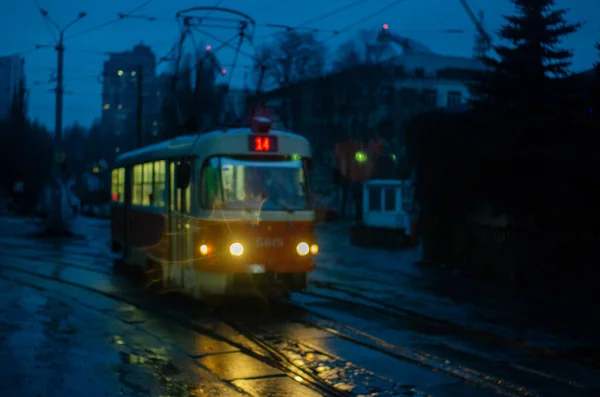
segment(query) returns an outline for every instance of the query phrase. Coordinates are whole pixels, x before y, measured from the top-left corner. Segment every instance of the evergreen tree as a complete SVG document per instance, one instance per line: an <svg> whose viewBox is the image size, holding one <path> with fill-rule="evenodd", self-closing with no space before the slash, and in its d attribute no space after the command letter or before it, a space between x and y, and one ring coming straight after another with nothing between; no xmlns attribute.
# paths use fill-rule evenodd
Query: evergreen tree
<svg viewBox="0 0 600 397"><path fill-rule="evenodd" d="M599 52L598 54L599 58L599 61L595 63L595 72L596 82L595 86L594 93L593 111L592 111L596 118L596 120L600 120L600 41L596 44L596 48Z"/></svg>
<svg viewBox="0 0 600 397"><path fill-rule="evenodd" d="M600 60L599 61L595 63L596 73L598 78L600 79ZM600 58L600 42L596 43L596 49L598 50L598 54L599 60Z"/></svg>
<svg viewBox="0 0 600 397"><path fill-rule="evenodd" d="M570 24L565 21L566 9L554 9L555 0L510 0L517 7L517 15L504 17L508 23L498 32L501 38L509 41L511 45L500 45L493 47L499 59L484 56L483 61L490 69L473 88L473 93L476 98L474 105L482 105L498 110L518 109L532 111L548 100L553 91L555 79L567 75L572 52L558 47L563 38L579 29L580 23Z"/></svg>

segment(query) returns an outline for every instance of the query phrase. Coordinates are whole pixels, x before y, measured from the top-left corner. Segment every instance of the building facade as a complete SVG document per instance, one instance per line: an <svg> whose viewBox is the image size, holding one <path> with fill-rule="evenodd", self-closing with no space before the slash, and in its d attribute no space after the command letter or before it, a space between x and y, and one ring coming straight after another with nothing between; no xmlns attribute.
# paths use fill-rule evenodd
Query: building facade
<svg viewBox="0 0 600 397"><path fill-rule="evenodd" d="M10 56L0 57L0 120L7 118L10 112L13 99L18 98L18 91L21 80L25 77L24 68L24 59L18 55L12 55Z"/></svg>
<svg viewBox="0 0 600 397"><path fill-rule="evenodd" d="M306 136L313 144L315 160L313 183L325 186L331 184L330 168L334 167L333 148L337 143L353 141L367 141L382 138L386 141L386 150L392 153L394 160L400 163L406 154L405 133L406 122L416 115L440 109L462 111L467 108L470 97L469 86L477 73L486 69L480 61L469 58L452 57L432 54L402 54L377 63L366 63L355 68L339 71L308 81L304 81L286 90L281 88L260 95L259 100L284 120L285 128Z"/></svg>
<svg viewBox="0 0 600 397"><path fill-rule="evenodd" d="M156 56L148 46L139 43L132 51L110 54L110 58L104 63L103 77L101 130L117 135L118 143L114 151L121 152L133 149L136 144L138 93L139 71L141 66L142 76L142 144L147 144L159 138L160 132L159 124L160 118L160 99L159 84L156 74Z"/></svg>
<svg viewBox="0 0 600 397"><path fill-rule="evenodd" d="M302 132L301 130L314 131L327 124L341 124L353 138L361 134L359 129L364 130L378 125L385 120L394 124L394 129L398 130L404 121L417 114L438 109L460 110L466 107L470 97L469 86L475 74L486 68L480 61L469 58L452 57L435 54L408 54L398 56L377 64L366 64L353 69L332 73L320 78L303 82L289 90L277 89L263 95L265 104L281 115L289 121L287 127Z"/></svg>

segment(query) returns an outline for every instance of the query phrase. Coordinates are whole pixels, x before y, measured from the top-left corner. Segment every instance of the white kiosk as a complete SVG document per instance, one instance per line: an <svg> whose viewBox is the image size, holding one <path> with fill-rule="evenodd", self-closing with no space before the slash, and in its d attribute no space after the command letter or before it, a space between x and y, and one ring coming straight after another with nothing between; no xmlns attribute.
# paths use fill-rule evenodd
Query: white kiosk
<svg viewBox="0 0 600 397"><path fill-rule="evenodd" d="M365 181L362 187L362 221L355 222L351 228L351 244L356 245L386 248L398 248L416 244L415 226L415 217L416 213L413 184L410 180L384 179Z"/></svg>

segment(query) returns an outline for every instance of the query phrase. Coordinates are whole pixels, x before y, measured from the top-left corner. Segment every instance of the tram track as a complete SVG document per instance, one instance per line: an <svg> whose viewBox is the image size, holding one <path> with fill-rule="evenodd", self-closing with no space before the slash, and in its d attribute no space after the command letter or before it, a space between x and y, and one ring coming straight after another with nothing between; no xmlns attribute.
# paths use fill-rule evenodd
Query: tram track
<svg viewBox="0 0 600 397"><path fill-rule="evenodd" d="M372 335L342 323L330 317L312 310L303 305L290 302L290 306L319 319L326 321L328 325L319 324L314 321L295 319L291 321L321 330L333 336L391 357L451 377L480 388L489 389L500 395L509 396L530 396L535 395L524 387L461 365L455 364L446 359L421 351L408 350L383 340Z"/></svg>
<svg viewBox="0 0 600 397"><path fill-rule="evenodd" d="M356 366L348 361L329 352L294 338L273 333L262 329L258 330L255 326L249 328L237 320L223 318L223 321L231 327L250 339L256 344L267 351L292 365L305 367L307 372L311 373L313 378L317 378L321 376L332 377L343 380L336 387L354 393L357 387L361 390L360 395L387 396L402 396L429 395L414 387L402 385L391 379L379 376L372 372ZM352 383L352 378L358 374L364 381L360 384ZM313 328L311 324L303 323Z"/></svg>
<svg viewBox="0 0 600 397"><path fill-rule="evenodd" d="M325 380L321 379L318 372L309 366L295 364L293 359L282 352L281 344L268 335L227 316L216 317L260 349L234 341L215 332L182 315L167 309L143 302L130 296L107 292L81 284L12 266L0 265L0 269L23 273L36 277L86 290L116 301L128 304L142 310L165 317L184 327L230 344L246 354L284 372L287 376L296 380L301 377L303 383L312 389L327 396L349 396L353 394L338 389ZM507 396L529 396L534 395L524 388L484 374L470 368L446 364L446 360L426 353L408 351L361 331L340 323L333 319L311 310L303 305L298 305L292 302L291 305L305 312L329 322L332 326L324 326L303 320L292 320L298 323L313 327L350 342L387 355L393 358L445 374L477 387L490 389L499 394ZM52 266L67 267L98 274L115 276L114 271L108 267L78 265L69 261L52 258ZM45 260L36 255L17 253L4 258L12 258L47 264ZM334 297L307 292L306 295L340 301ZM280 340L284 339L296 343L302 341L294 341L288 337L280 335ZM109 260L108 256L97 256L97 259ZM356 305L355 301L341 300L346 303ZM318 353L328 354L325 352L314 350Z"/></svg>
<svg viewBox="0 0 600 397"><path fill-rule="evenodd" d="M469 366L461 365L458 360L447 360L446 358L434 355L422 350L407 350L368 333L349 326L340 322L340 321L311 309L302 304L290 303L295 307L318 319L318 321L301 321L338 337L383 353L395 358L429 368L433 371L442 372L460 379L468 378L469 383L485 388L490 388L500 394L529 396L536 395L525 386L502 379ZM560 376L550 374L543 371L515 363L508 364L518 373L535 375L539 380L548 380L575 390L598 393L600 389L593 389L579 382ZM501 391L496 390L499 384Z"/></svg>
<svg viewBox="0 0 600 397"><path fill-rule="evenodd" d="M240 352L279 370L289 377L297 381L301 380L302 384L325 396L332 397L347 397L354 395L339 389L310 372L291 362L259 339L252 336L249 330L241 330L241 335L265 350L266 354L260 353L244 344L226 337L195 321L189 319L151 303L145 303L125 295L112 293L67 280L4 264L0 264L0 269L35 277L45 281L66 285L90 292L120 303L127 304L143 311L157 315L165 319L170 320L187 329L203 334L219 341L227 343L239 350ZM39 285L35 285L0 273L0 277L22 285L40 289ZM61 264L70 268L70 264ZM93 307L86 304L88 308ZM95 309L102 312L100 308Z"/></svg>
<svg viewBox="0 0 600 397"><path fill-rule="evenodd" d="M256 330L243 325L238 322L220 315L218 319L229 326L253 344L268 354L257 353L252 347L225 337L207 328L188 318L182 318L179 314L162 310L151 304L144 304L139 301L123 295L118 295L56 277L46 275L12 266L0 265L0 269L4 269L14 272L29 275L47 281L63 284L97 294L115 301L130 305L140 310L159 315L174 321L188 329L204 334L220 341L228 343L248 355L282 371L295 380L300 382L325 396L355 396L348 391L341 390L319 377L318 371L296 364L278 349L271 341L267 340L260 335L256 335ZM112 273L97 269L80 266L64 262L55 262L54 265L74 268L104 275ZM399 396L424 394L417 391L409 391L397 384L392 387L398 392L394 394L377 394L382 396L387 395ZM17 280L0 275L1 277L36 288L39 286L27 284ZM18 258L30 260L28 255L19 255ZM329 355L325 352L316 351L320 354ZM346 338L347 340L357 342L351 338ZM86 304L82 304L89 308L94 308ZM347 362L342 360L346 367ZM515 394L503 394L510 396ZM376 377L375 373L370 375Z"/></svg>
<svg viewBox="0 0 600 397"><path fill-rule="evenodd" d="M485 330L467 327L450 321L434 317L395 305L391 305L383 300L367 296L359 292L326 282L311 280L311 284L319 289L328 290L345 295L347 298L311 291L304 291L299 294L316 298L325 299L348 305L357 305L392 318L401 319L408 316L430 326L443 330L452 332L483 341L510 346L528 351L532 354L549 358L561 359L585 366L596 371L600 371L600 362L590 358L573 356L564 351L546 347L536 346L523 341L503 336Z"/></svg>
<svg viewBox="0 0 600 397"><path fill-rule="evenodd" d="M333 385L319 377L318 371L296 364L284 354L272 339L266 338L264 334L257 333L255 329L235 320L228 316L216 317L235 330L242 336L263 350L266 354L259 353L252 347L223 336L208 328L201 325L187 317L183 317L179 314L151 303L145 303L126 294L118 294L91 287L53 276L13 266L0 264L0 268L81 289L104 297L163 317L191 330L230 344L244 353L274 368L278 369L295 380L302 379L302 383L314 390L327 396L352 396L353 394L337 388ZM357 338L358 333L350 334L336 331L332 328L320 327L308 322L303 322L306 325L321 329L330 334L351 342L388 355L395 358L451 376L474 386L493 389L496 393L507 396L528 396L533 395L515 386L508 388L501 382L502 386L498 386L493 379L484 380L481 376L473 375L473 371L467 371L452 369L445 369L437 363L433 363L422 356L415 356L408 353L396 346L386 345L367 334ZM68 267L104 275L115 274L110 271L70 263L63 261L54 261L53 266ZM15 259L22 259L45 264L39 259L31 259L29 255L15 255ZM289 341L290 338L280 337ZM316 353L327 354L325 351Z"/></svg>

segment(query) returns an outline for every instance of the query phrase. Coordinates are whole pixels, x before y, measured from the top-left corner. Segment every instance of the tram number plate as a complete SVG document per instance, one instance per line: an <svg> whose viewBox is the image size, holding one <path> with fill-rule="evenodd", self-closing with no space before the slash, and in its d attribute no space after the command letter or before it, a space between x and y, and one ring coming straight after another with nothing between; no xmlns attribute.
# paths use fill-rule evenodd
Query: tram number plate
<svg viewBox="0 0 600 397"><path fill-rule="evenodd" d="M274 238L258 237L256 240L256 245L259 247L281 247L284 245L283 238Z"/></svg>
<svg viewBox="0 0 600 397"><path fill-rule="evenodd" d="M254 152L278 152L278 143L277 136L268 135L267 133L263 135L250 135L248 138L249 151Z"/></svg>

